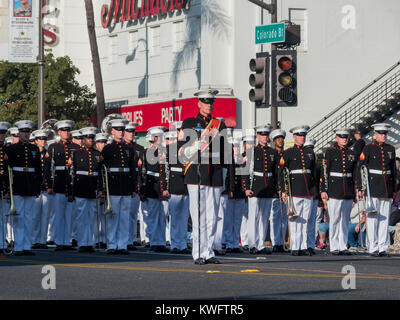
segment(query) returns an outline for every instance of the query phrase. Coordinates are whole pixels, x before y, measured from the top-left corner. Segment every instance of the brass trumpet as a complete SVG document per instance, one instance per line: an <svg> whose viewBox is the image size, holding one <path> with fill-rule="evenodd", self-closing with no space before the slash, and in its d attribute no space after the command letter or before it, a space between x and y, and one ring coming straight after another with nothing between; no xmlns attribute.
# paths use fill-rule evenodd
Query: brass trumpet
<svg viewBox="0 0 400 320"><path fill-rule="evenodd" d="M290 172L288 168L284 167L283 170L284 180L284 184L285 192L288 196L288 201L287 199L288 204L287 205L287 214L289 218L296 218L299 216L294 207L292 192L291 187L290 176Z"/></svg>

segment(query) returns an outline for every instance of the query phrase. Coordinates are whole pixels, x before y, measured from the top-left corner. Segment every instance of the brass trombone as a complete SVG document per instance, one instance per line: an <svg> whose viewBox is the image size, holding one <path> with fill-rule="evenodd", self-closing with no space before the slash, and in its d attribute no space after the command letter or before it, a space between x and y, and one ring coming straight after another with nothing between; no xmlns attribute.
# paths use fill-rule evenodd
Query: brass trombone
<svg viewBox="0 0 400 320"><path fill-rule="evenodd" d="M13 253L14 247L14 240L15 242L13 235L13 217L19 215L15 209L13 191L13 175L12 170L10 166L8 166L9 179L10 199L10 207L9 212L5 215L9 217L10 221L10 227L11 231L10 238L10 254Z"/></svg>
<svg viewBox="0 0 400 320"><path fill-rule="evenodd" d="M284 167L283 170L284 180L284 184L285 192L288 196L287 205L287 213L288 217L294 219L298 217L299 216L294 207L292 192L291 187L290 176L290 172L288 168Z"/></svg>

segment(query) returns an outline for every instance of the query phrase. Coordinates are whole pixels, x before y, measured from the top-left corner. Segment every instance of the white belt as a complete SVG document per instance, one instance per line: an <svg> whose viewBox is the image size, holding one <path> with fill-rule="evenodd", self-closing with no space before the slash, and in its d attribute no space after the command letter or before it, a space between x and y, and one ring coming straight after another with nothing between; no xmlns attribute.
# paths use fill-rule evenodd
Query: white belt
<svg viewBox="0 0 400 320"><path fill-rule="evenodd" d="M183 169L182 168L174 167L169 168L172 170L170 171L179 172L183 172Z"/></svg>
<svg viewBox="0 0 400 320"><path fill-rule="evenodd" d="M19 167L13 167L12 169L13 171L22 172L35 172L35 168Z"/></svg>
<svg viewBox="0 0 400 320"><path fill-rule="evenodd" d="M109 172L126 172L124 173L130 172L130 168L109 168Z"/></svg>
<svg viewBox="0 0 400 320"><path fill-rule="evenodd" d="M56 171L65 170L65 166L56 166L55 169Z"/></svg>
<svg viewBox="0 0 400 320"><path fill-rule="evenodd" d="M253 173L255 177L256 176L264 177L264 173L262 172L255 172ZM266 174L265 172L265 176L270 177L272 177L272 173L271 172L267 172Z"/></svg>
<svg viewBox="0 0 400 320"><path fill-rule="evenodd" d="M90 172L90 175L88 171L77 171L76 174L78 175L93 176L98 176L98 172Z"/></svg>
<svg viewBox="0 0 400 320"><path fill-rule="evenodd" d="M159 177L159 173L150 171L147 171L146 174L152 176Z"/></svg>
<svg viewBox="0 0 400 320"><path fill-rule="evenodd" d="M343 177L343 173L334 172L330 172L330 176L337 177ZM347 177L352 177L352 173L348 173L344 175Z"/></svg>
<svg viewBox="0 0 400 320"><path fill-rule="evenodd" d="M381 174L379 175L386 174L391 174L391 170L385 171L384 172L381 170L369 169L369 172L373 174Z"/></svg>
<svg viewBox="0 0 400 320"><path fill-rule="evenodd" d="M209 157L211 155L212 158L215 158L220 157L220 152L215 152L209 153L205 152L207 153L203 153L202 152L201 157Z"/></svg>
<svg viewBox="0 0 400 320"><path fill-rule="evenodd" d="M292 174L300 174L307 173L311 174L311 170L310 169L306 169L304 173L302 169L296 169L298 170L293 170L289 172Z"/></svg>

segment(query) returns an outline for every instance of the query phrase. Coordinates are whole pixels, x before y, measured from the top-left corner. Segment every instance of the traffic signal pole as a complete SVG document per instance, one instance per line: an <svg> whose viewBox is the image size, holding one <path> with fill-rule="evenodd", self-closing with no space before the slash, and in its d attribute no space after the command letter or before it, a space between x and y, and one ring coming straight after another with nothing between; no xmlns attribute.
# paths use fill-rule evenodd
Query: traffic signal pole
<svg viewBox="0 0 400 320"><path fill-rule="evenodd" d="M45 120L45 109L44 88L44 69L45 67L44 50L43 27L42 29L43 21L43 0L39 0L39 40L38 69L38 122L37 127L40 128L42 124Z"/></svg>
<svg viewBox="0 0 400 320"><path fill-rule="evenodd" d="M262 8L267 10L271 15L271 23L277 23L277 0L271 0L271 4L267 4L262 1L258 0L247 0L250 2ZM278 110L277 106L271 106L271 124L273 128L274 129L278 128ZM275 44L271 44L271 51L276 50L277 48Z"/></svg>

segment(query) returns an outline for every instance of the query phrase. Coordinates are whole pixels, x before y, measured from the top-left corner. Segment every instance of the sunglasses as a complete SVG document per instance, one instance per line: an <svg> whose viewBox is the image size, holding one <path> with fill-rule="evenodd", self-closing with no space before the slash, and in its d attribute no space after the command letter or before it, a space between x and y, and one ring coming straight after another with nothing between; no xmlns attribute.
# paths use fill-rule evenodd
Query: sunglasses
<svg viewBox="0 0 400 320"><path fill-rule="evenodd" d="M383 135L387 135L387 131L375 131L378 133Z"/></svg>
<svg viewBox="0 0 400 320"><path fill-rule="evenodd" d="M300 136L306 136L306 133L296 133L293 135Z"/></svg>
<svg viewBox="0 0 400 320"><path fill-rule="evenodd" d="M340 138L347 139L350 137L347 135L336 135Z"/></svg>
<svg viewBox="0 0 400 320"><path fill-rule="evenodd" d="M119 131L123 131L126 129L122 127L113 127L114 130Z"/></svg>
<svg viewBox="0 0 400 320"><path fill-rule="evenodd" d="M59 131L68 131L68 132L72 130L69 128L60 128Z"/></svg>

